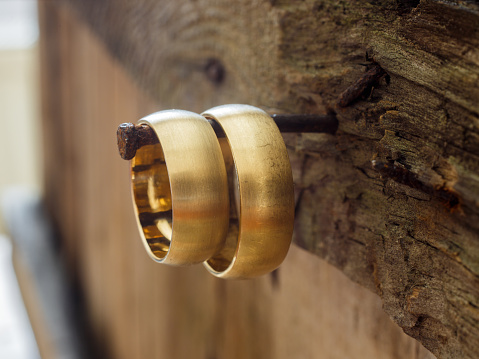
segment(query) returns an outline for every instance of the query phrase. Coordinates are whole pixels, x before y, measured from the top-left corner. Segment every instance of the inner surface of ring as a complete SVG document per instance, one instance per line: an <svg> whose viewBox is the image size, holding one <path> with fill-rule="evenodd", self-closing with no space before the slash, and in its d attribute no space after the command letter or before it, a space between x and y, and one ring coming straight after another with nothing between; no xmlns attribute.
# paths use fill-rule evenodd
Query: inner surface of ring
<svg viewBox="0 0 479 359"><path fill-rule="evenodd" d="M160 259L164 258L169 250L172 234L172 202L169 178L161 143L144 146L138 149L131 163L133 196L139 219L147 244L154 255Z"/></svg>
<svg viewBox="0 0 479 359"><path fill-rule="evenodd" d="M238 177L232 154L230 145L226 137L218 138L223 156L227 173L230 202L230 216L229 227L225 243L220 252L207 261L209 265L214 271L221 272L227 269L233 260L237 250L239 235L240 198L239 190Z"/></svg>

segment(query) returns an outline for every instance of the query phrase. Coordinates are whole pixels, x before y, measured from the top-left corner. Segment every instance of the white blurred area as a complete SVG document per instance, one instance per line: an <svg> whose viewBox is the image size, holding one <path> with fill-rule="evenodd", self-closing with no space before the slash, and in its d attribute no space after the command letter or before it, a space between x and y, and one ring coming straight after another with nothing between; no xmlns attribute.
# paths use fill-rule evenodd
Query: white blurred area
<svg viewBox="0 0 479 359"><path fill-rule="evenodd" d="M12 186L22 186L36 191L40 190L40 120L38 73L38 34L37 5L35 0L0 0L0 171L0 197ZM14 272L12 262L12 245L5 231L5 227L0 212L0 359L36 359L40 357Z"/></svg>
<svg viewBox="0 0 479 359"><path fill-rule="evenodd" d="M0 196L9 186L25 186L35 190L40 190L40 171L41 167L40 144L40 124L38 70L38 32L37 5L35 0L0 0L0 126L1 130L0 151ZM0 223L0 233L5 232L4 226Z"/></svg>
<svg viewBox="0 0 479 359"><path fill-rule="evenodd" d="M12 247L10 242L6 236L0 234L0 358L11 359L39 359L40 357L34 336L18 285L12 264L11 253Z"/></svg>
<svg viewBox="0 0 479 359"><path fill-rule="evenodd" d="M0 49L3 50L24 49L32 47L36 44L38 37L37 11L36 0L0 0Z"/></svg>

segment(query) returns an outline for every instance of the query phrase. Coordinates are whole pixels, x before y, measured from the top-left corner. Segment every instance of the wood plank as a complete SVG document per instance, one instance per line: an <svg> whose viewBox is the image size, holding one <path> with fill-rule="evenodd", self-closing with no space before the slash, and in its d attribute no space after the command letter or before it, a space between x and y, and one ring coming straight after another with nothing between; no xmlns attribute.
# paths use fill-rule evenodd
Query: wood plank
<svg viewBox="0 0 479 359"><path fill-rule="evenodd" d="M294 4L284 1L249 1L239 2L199 0L195 2L146 0L134 4L125 0L89 2L68 0L72 6L101 37L110 51L163 108L182 108L198 112L222 103L250 103L275 112L294 113L335 111L340 124L337 136L308 134L287 137L296 172L295 179L298 198L295 243L333 264L353 280L378 294L386 311L396 323L441 358L458 357L473 358L479 350L479 273L478 220L479 212L478 147L479 106L478 5L472 2L412 1L360 1L348 3L306 1ZM382 79L355 101L343 107L337 105L338 96L365 73L361 63L375 61L389 74L389 85Z"/></svg>
<svg viewBox="0 0 479 359"><path fill-rule="evenodd" d="M381 309L381 302L376 295L350 281L339 271L319 258L293 246L283 266L273 275L247 281L225 281L214 278L200 266L185 268L172 268L153 263L145 252L138 235L131 203L128 163L121 160L116 152L114 130L118 123L136 119L152 111L167 108L163 102L155 103L136 86L117 61L111 58L87 26L76 18L67 9L42 2L42 27L60 23L68 35L58 39L54 30L43 40L43 68L49 71L44 79L44 105L49 110L44 129L48 138L46 166L51 172L47 174L46 197L59 228L67 258L73 260L75 273L83 291L88 310L86 314L94 330L95 338L107 350L101 357L128 358L168 357L173 358L258 358L323 357L338 358L350 357L389 358L406 357L426 359L433 356L417 342L403 333ZM68 141L58 131L66 126L70 127ZM66 150L75 161L63 167ZM65 90L53 81L59 73ZM49 49L56 38L58 49ZM67 179L64 171L72 171Z"/></svg>

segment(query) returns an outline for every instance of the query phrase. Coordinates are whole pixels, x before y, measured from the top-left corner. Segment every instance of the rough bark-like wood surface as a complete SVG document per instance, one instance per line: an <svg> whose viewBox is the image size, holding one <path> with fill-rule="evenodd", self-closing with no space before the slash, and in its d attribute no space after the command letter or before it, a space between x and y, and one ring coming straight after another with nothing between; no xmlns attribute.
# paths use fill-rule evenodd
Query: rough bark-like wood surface
<svg viewBox="0 0 479 359"><path fill-rule="evenodd" d="M251 0L239 2L202 0L191 1L119 0L88 1L68 0L104 40L107 46L146 90L166 108L178 107L199 112L212 106L225 103L247 103L278 112L336 112L340 128L336 136L311 134L286 137L294 164L297 195L296 243L332 263L352 279L380 295L385 310L404 331L418 340L440 358L476 358L479 352L479 29L479 7L476 2L454 1L304 1L300 2ZM357 81L373 66L380 66L387 75L371 83ZM345 92L353 83L359 88Z"/></svg>
<svg viewBox="0 0 479 359"><path fill-rule="evenodd" d="M154 263L145 252L137 230L130 196L129 163L118 158L113 130L118 124L163 108L135 86L124 70L107 52L105 48L84 24L63 7L47 2L41 5L43 96L42 100L44 113L46 197L51 215L56 221L61 240L60 246L80 287L79 303L85 303L85 312L78 313L92 326L94 344L102 349L98 356L89 353L88 358L141 359L145 358L204 359L225 358L236 359L345 358L391 359L401 358L430 359L434 356L418 342L402 332L381 308L381 301L377 295L351 281L341 272L318 257L293 246L281 268L269 276L243 281L224 281L209 275L202 266L174 268ZM185 99L185 109L192 104Z"/></svg>

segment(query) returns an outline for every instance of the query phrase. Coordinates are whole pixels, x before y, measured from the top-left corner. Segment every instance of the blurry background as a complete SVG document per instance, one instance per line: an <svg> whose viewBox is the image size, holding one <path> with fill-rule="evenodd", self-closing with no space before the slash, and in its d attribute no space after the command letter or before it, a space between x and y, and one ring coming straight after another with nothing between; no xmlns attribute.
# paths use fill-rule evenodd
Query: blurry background
<svg viewBox="0 0 479 359"><path fill-rule="evenodd" d="M2 159L2 171L9 169L0 176L0 190L5 190L8 186L21 185L36 190L40 190L40 172L41 168L40 133L39 93L38 74L38 25L36 0L0 0L0 105L2 133L1 147Z"/></svg>
<svg viewBox="0 0 479 359"><path fill-rule="evenodd" d="M39 193L41 186L40 182L41 162L38 70L38 25L36 0L0 0L0 122L1 130L0 151L1 155L0 166L0 194L2 198L14 187L21 186L27 190ZM5 223L0 211L0 358L11 359L20 359L39 358L38 350L18 286L12 263L12 246L5 230Z"/></svg>

